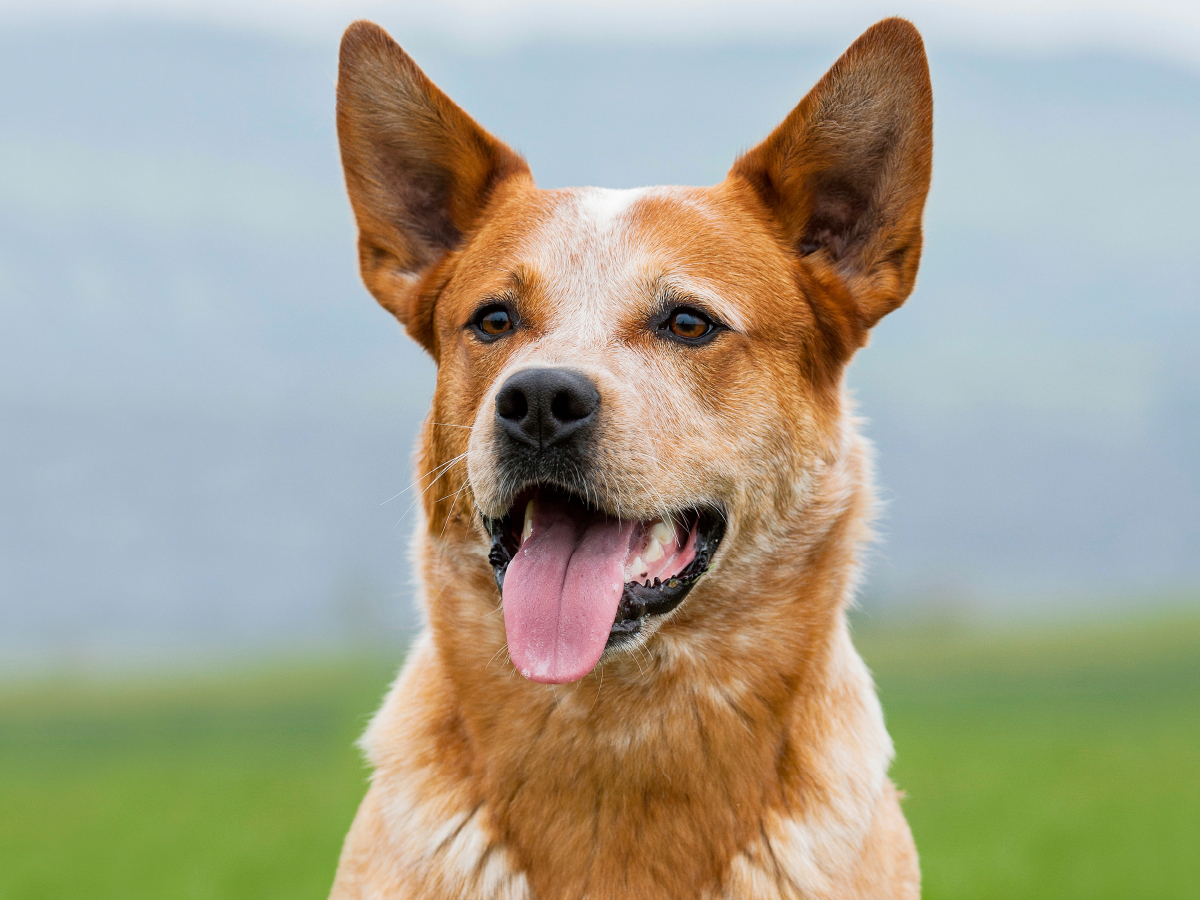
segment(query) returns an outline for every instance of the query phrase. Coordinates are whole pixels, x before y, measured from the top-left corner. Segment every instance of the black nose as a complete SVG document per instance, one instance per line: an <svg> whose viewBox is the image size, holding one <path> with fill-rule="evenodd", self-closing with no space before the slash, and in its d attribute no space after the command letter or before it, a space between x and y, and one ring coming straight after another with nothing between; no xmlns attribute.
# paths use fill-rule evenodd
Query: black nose
<svg viewBox="0 0 1200 900"><path fill-rule="evenodd" d="M577 438L594 423L600 403L600 394L591 381L581 374L566 369L532 368L515 373L502 386L496 397L497 425L515 441L541 449L562 444L573 438Z"/></svg>

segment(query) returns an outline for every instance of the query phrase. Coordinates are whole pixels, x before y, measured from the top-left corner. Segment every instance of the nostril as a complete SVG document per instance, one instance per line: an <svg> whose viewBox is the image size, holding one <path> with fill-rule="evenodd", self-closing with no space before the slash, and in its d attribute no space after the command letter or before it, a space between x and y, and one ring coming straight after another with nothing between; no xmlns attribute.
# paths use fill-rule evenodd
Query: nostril
<svg viewBox="0 0 1200 900"><path fill-rule="evenodd" d="M555 393L552 399L550 409L552 416L560 422L571 422L586 418L593 410L593 405L588 403L577 392L569 390L562 390Z"/></svg>
<svg viewBox="0 0 1200 900"><path fill-rule="evenodd" d="M528 415L528 401L524 392L519 387L510 385L499 393L496 400L496 408L498 416L511 421L520 422Z"/></svg>

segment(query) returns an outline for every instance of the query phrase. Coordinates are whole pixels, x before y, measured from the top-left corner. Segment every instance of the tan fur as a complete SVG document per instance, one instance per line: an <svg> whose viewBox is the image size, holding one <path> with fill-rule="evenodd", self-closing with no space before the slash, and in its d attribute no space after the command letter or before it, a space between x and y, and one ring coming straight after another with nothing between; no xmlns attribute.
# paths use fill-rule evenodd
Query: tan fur
<svg viewBox="0 0 1200 900"><path fill-rule="evenodd" d="M726 181L711 188L539 191L521 160L451 104L377 26L357 22L343 40L338 121L348 187L358 221L364 281L439 362L438 384L417 452L424 521L413 543L428 624L362 742L375 775L345 845L332 897L349 898L913 898L920 893L915 849L887 771L892 752L870 676L851 643L845 620L873 510L869 459L842 391L842 370L873 323L904 301L915 281L931 149L931 96L921 40L910 24L893 18L868 30L765 143L738 160ZM530 365L566 365L592 377L603 398L593 502L631 519L709 503L722 504L729 524L715 563L681 606L648 629L633 651L608 652L590 675L570 685L539 685L522 678L507 660L504 625L479 513L501 516L514 497L496 465L493 428L495 392L508 375ZM663 341L644 327L666 290L706 303L732 327L709 345L689 349ZM511 297L521 310L521 329L485 345L463 328L476 307L495 296Z"/></svg>

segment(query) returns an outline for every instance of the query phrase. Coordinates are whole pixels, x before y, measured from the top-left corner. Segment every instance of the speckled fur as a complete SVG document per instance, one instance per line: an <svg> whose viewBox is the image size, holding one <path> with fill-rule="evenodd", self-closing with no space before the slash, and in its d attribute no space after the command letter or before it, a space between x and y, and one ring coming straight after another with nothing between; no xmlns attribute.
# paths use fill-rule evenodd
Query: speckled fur
<svg viewBox="0 0 1200 900"><path fill-rule="evenodd" d="M362 743L375 774L340 858L333 898L536 898L540 900L667 898L913 898L919 895L918 859L887 772L893 751L869 674L851 643L846 620L873 511L870 462L844 393L841 372L876 320L903 302L915 282L930 156L931 102L923 46L913 26L893 18L867 31L769 139L737 161L727 180L711 188L538 190L522 160L455 108L378 27L359 22L346 33L339 84L339 131L367 286L439 363L438 383L417 451L424 520L413 541L427 624ZM527 682L508 663L503 620L479 514L503 515L514 496L496 461L493 408L497 386L521 367L566 365L590 375L602 395L596 466L586 477L594 502L634 519L710 503L727 510L728 529L713 566L681 606L649 627L633 649L607 653L590 676L557 687ZM667 291L706 304L731 328L703 348L673 345L645 327ZM520 311L521 327L498 342L482 344L463 326L482 301L508 297Z"/></svg>

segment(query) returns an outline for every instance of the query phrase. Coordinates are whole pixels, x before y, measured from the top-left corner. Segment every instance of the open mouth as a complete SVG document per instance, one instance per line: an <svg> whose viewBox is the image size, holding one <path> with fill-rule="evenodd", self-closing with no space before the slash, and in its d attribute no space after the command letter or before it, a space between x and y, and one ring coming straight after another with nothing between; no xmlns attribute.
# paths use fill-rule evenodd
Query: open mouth
<svg viewBox="0 0 1200 900"><path fill-rule="evenodd" d="M489 559L502 592L508 651L519 671L530 680L558 684L578 680L592 670L606 649L634 640L648 619L673 610L709 567L724 532L724 518L713 510L690 509L643 521L625 520L596 509L574 495L544 487L524 491L502 519L483 518L492 543Z"/></svg>

